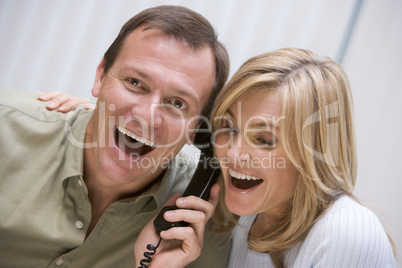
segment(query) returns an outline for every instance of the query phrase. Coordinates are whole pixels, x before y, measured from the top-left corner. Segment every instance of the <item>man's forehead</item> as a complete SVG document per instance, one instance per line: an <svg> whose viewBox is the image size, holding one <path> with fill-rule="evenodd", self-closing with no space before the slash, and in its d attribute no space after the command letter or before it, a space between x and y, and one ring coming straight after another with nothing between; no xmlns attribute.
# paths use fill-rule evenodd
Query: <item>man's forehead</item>
<svg viewBox="0 0 402 268"><path fill-rule="evenodd" d="M207 46L201 47L196 49L192 47L184 40L179 40L172 35L169 35L156 28L147 28L149 25L141 25L128 35L124 43L122 49L130 47L139 39L144 40L149 39L153 41L152 38L159 38L159 41L164 42L171 42L179 47L184 47L187 52L187 54L182 57L178 56L175 60L181 63L184 68L185 73L195 81L192 84L191 89L181 86L177 88L177 92L184 96L190 97L191 98L198 103L199 107L197 112L201 113L204 108L208 103L215 83L215 78L216 66L215 57L211 47ZM143 72L144 76L147 76L147 72ZM165 50L161 50L161 55Z"/></svg>

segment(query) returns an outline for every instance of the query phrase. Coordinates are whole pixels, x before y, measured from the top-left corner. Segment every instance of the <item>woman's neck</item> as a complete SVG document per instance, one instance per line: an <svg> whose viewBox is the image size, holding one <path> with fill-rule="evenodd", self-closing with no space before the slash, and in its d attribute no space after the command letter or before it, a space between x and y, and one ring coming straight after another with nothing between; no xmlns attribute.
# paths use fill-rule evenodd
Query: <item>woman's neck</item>
<svg viewBox="0 0 402 268"><path fill-rule="evenodd" d="M290 202L279 207L273 210L263 212L258 214L250 230L249 235L250 237L254 238L258 238L263 236L269 232L269 230L273 228L281 222L284 217L289 213L289 211L291 204L291 200Z"/></svg>

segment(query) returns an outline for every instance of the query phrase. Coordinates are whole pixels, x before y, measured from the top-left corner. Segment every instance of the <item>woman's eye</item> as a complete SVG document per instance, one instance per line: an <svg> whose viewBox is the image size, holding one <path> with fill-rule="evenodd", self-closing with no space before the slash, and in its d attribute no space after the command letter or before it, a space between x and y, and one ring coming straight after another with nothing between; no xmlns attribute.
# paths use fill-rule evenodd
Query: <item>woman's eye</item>
<svg viewBox="0 0 402 268"><path fill-rule="evenodd" d="M178 99L173 99L175 100L171 100L170 103L173 106L177 109L183 110L187 108L187 105L182 101Z"/></svg>
<svg viewBox="0 0 402 268"><path fill-rule="evenodd" d="M223 133L224 132L228 134L236 134L240 131L237 128L229 126L222 126Z"/></svg>
<svg viewBox="0 0 402 268"><path fill-rule="evenodd" d="M262 147L267 148L271 148L275 147L276 143L275 139L267 139L261 138L257 138L255 139L257 144L262 145Z"/></svg>

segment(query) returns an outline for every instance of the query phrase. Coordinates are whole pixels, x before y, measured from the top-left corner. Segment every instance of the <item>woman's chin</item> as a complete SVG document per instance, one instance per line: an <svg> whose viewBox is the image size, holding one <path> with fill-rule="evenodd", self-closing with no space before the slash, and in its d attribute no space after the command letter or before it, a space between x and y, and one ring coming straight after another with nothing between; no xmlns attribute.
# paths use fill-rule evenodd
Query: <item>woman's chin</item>
<svg viewBox="0 0 402 268"><path fill-rule="evenodd" d="M239 198L227 196L225 198L225 203L228 210L232 213L239 216L247 216L252 215L257 213L253 208L250 203L245 200L239 200Z"/></svg>

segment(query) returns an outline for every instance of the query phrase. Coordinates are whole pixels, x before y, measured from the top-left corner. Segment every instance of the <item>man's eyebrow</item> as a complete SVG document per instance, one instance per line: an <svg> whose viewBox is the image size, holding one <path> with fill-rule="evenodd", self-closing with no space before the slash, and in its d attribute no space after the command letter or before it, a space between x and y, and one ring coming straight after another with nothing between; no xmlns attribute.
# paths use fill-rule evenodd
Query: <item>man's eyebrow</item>
<svg viewBox="0 0 402 268"><path fill-rule="evenodd" d="M151 82L153 81L151 76L148 74L134 67L129 67L128 69L136 73L142 78L147 80Z"/></svg>
<svg viewBox="0 0 402 268"><path fill-rule="evenodd" d="M201 104L195 94L192 94L191 92L193 89L186 90L178 88L174 88L175 92L180 96L183 96L190 99L194 104L199 103L201 106Z"/></svg>

